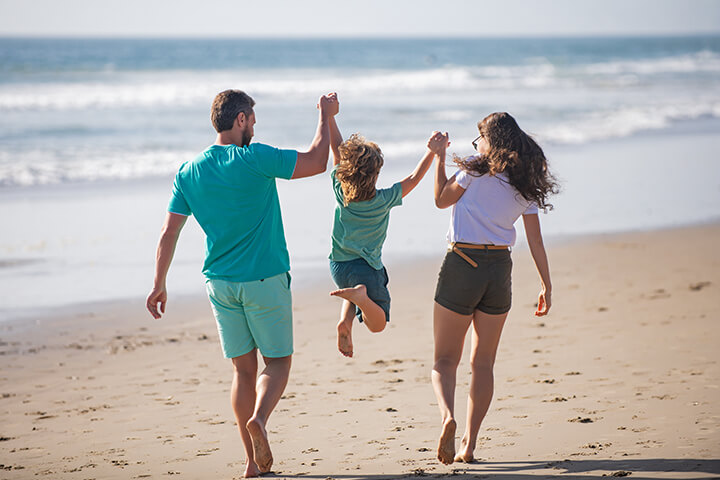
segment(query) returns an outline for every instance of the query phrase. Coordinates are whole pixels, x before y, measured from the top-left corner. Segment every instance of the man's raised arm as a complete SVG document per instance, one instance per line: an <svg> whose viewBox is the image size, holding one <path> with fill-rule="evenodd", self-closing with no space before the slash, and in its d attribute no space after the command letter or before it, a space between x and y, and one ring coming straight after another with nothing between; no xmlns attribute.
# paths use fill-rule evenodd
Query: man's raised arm
<svg viewBox="0 0 720 480"><path fill-rule="evenodd" d="M327 166L330 140L329 119L335 116L339 110L339 105L335 92L321 97L318 103L319 113L319 117L317 130L311 146L307 152L298 152L298 156L296 166L291 179L303 178L319 174L327 170Z"/></svg>

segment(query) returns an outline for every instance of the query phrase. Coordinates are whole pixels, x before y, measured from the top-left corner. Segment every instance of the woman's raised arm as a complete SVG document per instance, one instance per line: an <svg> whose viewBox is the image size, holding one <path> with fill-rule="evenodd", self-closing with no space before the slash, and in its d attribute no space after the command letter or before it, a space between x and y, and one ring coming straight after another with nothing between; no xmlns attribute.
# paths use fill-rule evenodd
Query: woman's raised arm
<svg viewBox="0 0 720 480"><path fill-rule="evenodd" d="M454 177L448 180L445 169L446 153L447 146L449 145L449 137L447 133L433 132L433 135L428 142L428 148L436 154L437 158L435 173L434 194L435 203L437 207L443 209L453 205L461 198L465 191L461 186L456 183Z"/></svg>

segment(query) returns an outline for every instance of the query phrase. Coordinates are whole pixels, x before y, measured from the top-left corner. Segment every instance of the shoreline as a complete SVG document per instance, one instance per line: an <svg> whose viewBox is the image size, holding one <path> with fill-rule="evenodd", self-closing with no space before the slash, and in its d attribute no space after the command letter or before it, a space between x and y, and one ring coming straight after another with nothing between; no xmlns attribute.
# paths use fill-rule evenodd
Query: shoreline
<svg viewBox="0 0 720 480"><path fill-rule="evenodd" d="M116 298L86 302L71 303L45 308L16 309L1 312L8 317L0 320L0 326L23 327L26 322L45 323L51 322L60 318L67 319L81 315L85 312L102 310L121 311L125 309L136 312L139 304L145 314L144 305L145 297L129 296L122 298ZM720 227L720 217L700 222L696 222L680 225L604 233L574 233L553 235L544 233L545 244L549 250L576 245L590 245L632 236L666 232L671 233L686 230ZM292 268L290 272L293 276L292 294L303 296L314 290L324 287L330 290L335 288L328 272L317 268L313 273L303 272L298 281ZM413 258L396 258L386 263L391 276L395 270L405 271L417 265L439 264L444 253L441 249L437 254L422 253ZM186 306L208 301L203 285L203 277L200 276L196 294L181 293L175 296L170 292L170 301ZM527 252L527 246L523 238L518 235L518 244L512 249L516 252Z"/></svg>

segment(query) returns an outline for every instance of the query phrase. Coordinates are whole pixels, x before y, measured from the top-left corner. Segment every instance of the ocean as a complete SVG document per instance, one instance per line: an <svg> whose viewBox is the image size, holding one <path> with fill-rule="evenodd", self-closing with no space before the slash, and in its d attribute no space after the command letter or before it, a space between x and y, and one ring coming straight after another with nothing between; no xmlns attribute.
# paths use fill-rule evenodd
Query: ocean
<svg viewBox="0 0 720 480"><path fill-rule="evenodd" d="M155 246L175 170L215 140L208 109L215 94L230 87L244 90L256 99L256 141L286 148L307 149L316 128L316 101L321 94L337 90L341 104L338 122L344 136L357 131L379 144L387 160L379 184L386 187L412 171L432 130L449 131L452 154L470 155L477 121L493 111L508 111L543 146L563 187L552 212L542 218L546 234L555 237L668 227L719 218L720 170L716 163L720 120L720 36L691 37L593 38L319 39L84 39L0 38L0 315L82 302L141 297L151 286ZM300 280L325 277L333 201L326 176L279 184L293 271ZM449 212L434 209L429 177L392 217L385 257L390 264L442 252ZM169 277L171 291L187 294L202 291L202 232L189 221Z"/></svg>

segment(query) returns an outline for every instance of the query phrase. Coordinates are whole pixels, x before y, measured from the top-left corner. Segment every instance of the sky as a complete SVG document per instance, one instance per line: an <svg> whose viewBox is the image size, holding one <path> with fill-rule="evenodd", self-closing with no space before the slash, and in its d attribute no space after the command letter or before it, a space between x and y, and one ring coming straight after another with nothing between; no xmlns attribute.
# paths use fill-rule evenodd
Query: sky
<svg viewBox="0 0 720 480"><path fill-rule="evenodd" d="M403 36L566 36L589 35L643 35L720 33L720 0L395 0L334 1L320 0L257 0L251 1L199 0L0 0L0 36L129 36L152 37L248 37Z"/></svg>

